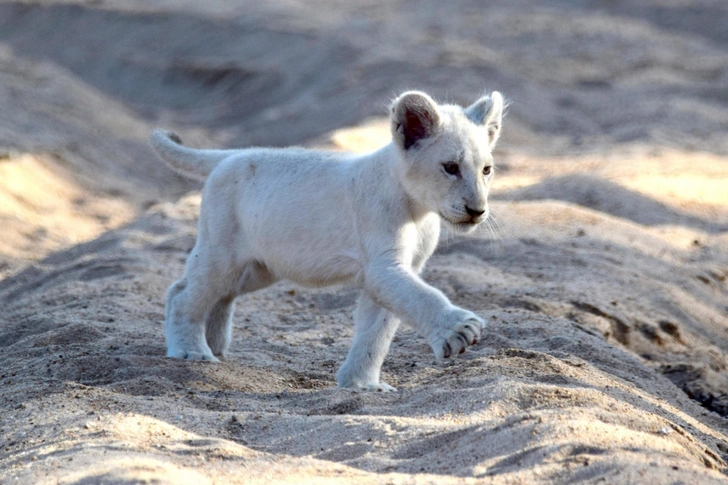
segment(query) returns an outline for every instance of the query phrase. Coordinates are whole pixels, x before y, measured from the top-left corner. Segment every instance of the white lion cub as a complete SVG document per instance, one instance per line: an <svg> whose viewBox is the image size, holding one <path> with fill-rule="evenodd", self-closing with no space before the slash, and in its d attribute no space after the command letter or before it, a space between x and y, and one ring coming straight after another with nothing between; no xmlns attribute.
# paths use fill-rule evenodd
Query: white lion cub
<svg viewBox="0 0 728 485"><path fill-rule="evenodd" d="M399 96L390 107L392 142L370 154L358 155L293 148L285 149L196 150L184 147L176 135L157 130L150 136L153 147L170 166L188 175L207 179L203 192L197 242L188 259L183 277L169 288L166 305L167 356L185 359L215 361L226 353L230 343L234 302L237 296L266 287L281 278L314 287L345 283L360 285L363 290L354 314L355 334L348 356L335 376L340 387L382 391L396 390L380 380L380 368L401 319L425 335L438 359L455 356L477 342L486 322L474 313L454 306L443 293L424 282L418 275L438 244L441 220L460 231L470 232L488 217L487 195L493 178L493 158L491 152L500 135L504 102L500 93L494 92L465 109L454 105L437 105L426 93L410 91Z"/></svg>

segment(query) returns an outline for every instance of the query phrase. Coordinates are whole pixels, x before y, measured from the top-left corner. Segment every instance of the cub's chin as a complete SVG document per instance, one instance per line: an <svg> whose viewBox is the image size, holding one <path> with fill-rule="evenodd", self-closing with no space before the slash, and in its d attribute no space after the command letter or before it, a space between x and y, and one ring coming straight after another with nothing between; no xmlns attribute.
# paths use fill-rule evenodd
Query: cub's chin
<svg viewBox="0 0 728 485"><path fill-rule="evenodd" d="M440 215L441 220L445 222L445 224L456 232L464 234L467 234L472 232L480 226L480 225L485 219L480 220L476 221L454 221L441 214Z"/></svg>
<svg viewBox="0 0 728 485"><path fill-rule="evenodd" d="M448 225L452 226L456 231L460 233L467 234L472 232L479 227L481 223L479 222L456 223L452 223L448 222Z"/></svg>

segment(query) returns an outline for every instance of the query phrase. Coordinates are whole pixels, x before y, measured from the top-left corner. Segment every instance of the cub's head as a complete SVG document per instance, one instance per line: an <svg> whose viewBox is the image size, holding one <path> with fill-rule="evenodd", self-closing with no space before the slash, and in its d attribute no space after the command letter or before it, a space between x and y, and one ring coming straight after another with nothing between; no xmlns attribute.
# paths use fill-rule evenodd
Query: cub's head
<svg viewBox="0 0 728 485"><path fill-rule="evenodd" d="M401 95L393 102L391 110L391 126L394 142L401 156L400 165L404 188L415 204L427 210L438 213L441 218L458 230L469 233L488 218L489 212L487 199L494 172L492 150L500 136L504 103L502 95L498 92L492 92L465 109L455 105L438 105L426 93L411 91Z"/></svg>

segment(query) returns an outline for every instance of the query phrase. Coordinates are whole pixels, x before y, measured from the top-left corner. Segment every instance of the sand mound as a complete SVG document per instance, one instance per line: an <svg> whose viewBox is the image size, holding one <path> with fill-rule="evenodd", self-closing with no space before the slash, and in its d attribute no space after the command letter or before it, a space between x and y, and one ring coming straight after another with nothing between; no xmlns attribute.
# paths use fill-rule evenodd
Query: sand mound
<svg viewBox="0 0 728 485"><path fill-rule="evenodd" d="M136 118L123 106L81 82L73 75L55 66L21 59L4 46L0 45L0 171L0 214L5 236L0 245L0 274L11 272L29 260L40 259L54 250L92 239L105 231L131 221L150 204L178 195L194 185L174 175L157 160L145 142L150 126Z"/></svg>
<svg viewBox="0 0 728 485"><path fill-rule="evenodd" d="M0 220L5 230L5 236L0 243L0 254L23 260L33 260L58 248L71 246L94 238L108 229L130 221L136 214L133 205L117 197L91 195L76 183L68 174L59 173L59 163L52 156L23 154L0 160ZM9 271L16 266L6 260L4 271Z"/></svg>
<svg viewBox="0 0 728 485"><path fill-rule="evenodd" d="M726 70L725 2L621 2L578 7L561 2L454 2L284 3L104 1L83 4L67 1L0 2L0 220L4 230L0 248L0 483L677 483L724 483L728 459L728 196ZM401 89L416 87L464 104L486 88L503 90L513 101L497 156L492 225L465 239L446 233L424 276L456 303L477 312L490 322L483 341L453 362L435 362L425 340L407 327L399 330L383 368L383 378L401 391L387 395L336 390L334 375L349 349L355 289L302 289L284 282L239 300L230 357L216 365L166 359L162 325L165 288L179 275L195 240L200 194L153 157L145 138L156 123L179 131L188 143L208 146L300 143L355 150L370 150L388 139L385 111L389 99Z"/></svg>
<svg viewBox="0 0 728 485"><path fill-rule="evenodd" d="M530 483L611 478L622 481L656 478L702 482L721 481L722 449L728 449L722 419L705 411L660 373L658 364L682 357L688 366L704 361L706 352L721 357L721 350L708 342L721 338L685 324L691 303L707 286L697 279L669 309L661 299L679 284L637 275L638 264L665 275L678 269L659 268L643 248L675 252L653 234L618 251L614 240L596 234L637 234L641 228L573 205L512 202L495 204L508 229L500 247L495 249L487 234L446 244L430 264L426 277L459 304L475 309L491 322L484 343L447 365L434 362L423 339L405 328L399 333L383 370L386 380L402 390L390 396L335 390L333 374L345 355L351 332L352 290L303 290L284 283L241 299L236 320L236 342L229 360L217 366L164 359L161 333L162 295L193 243L197 197L174 204L155 207L142 219L91 242L54 255L3 281L0 293L5 308L3 377L4 405L14 410L2 423L6 435L4 469L28 482L41 481L46 473L70 483L77 479L127 482L148 477L175 484L179 476L212 481L224 470L225 481L247 483L249 476L233 472L245 468L291 483L307 475L378 482L382 479L451 482L463 477L519 478ZM566 248L563 218L588 228L577 244ZM614 282L637 277L628 295ZM537 219L544 234L524 233ZM607 244L616 248L601 256L598 248ZM612 252L631 259L623 261L608 257Z"/></svg>

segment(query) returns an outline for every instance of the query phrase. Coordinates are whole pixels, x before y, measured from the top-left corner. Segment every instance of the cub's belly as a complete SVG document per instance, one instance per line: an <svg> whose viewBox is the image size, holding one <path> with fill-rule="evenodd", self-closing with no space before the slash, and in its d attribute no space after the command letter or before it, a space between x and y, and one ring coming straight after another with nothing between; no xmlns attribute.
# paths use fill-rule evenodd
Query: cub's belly
<svg viewBox="0 0 728 485"><path fill-rule="evenodd" d="M275 259L266 258L265 263L275 276L281 279L286 279L301 285L309 287L318 287L343 284L358 285L363 284L364 276L364 268L358 260L345 255L306 255L305 251L296 255L297 257L273 258Z"/></svg>

